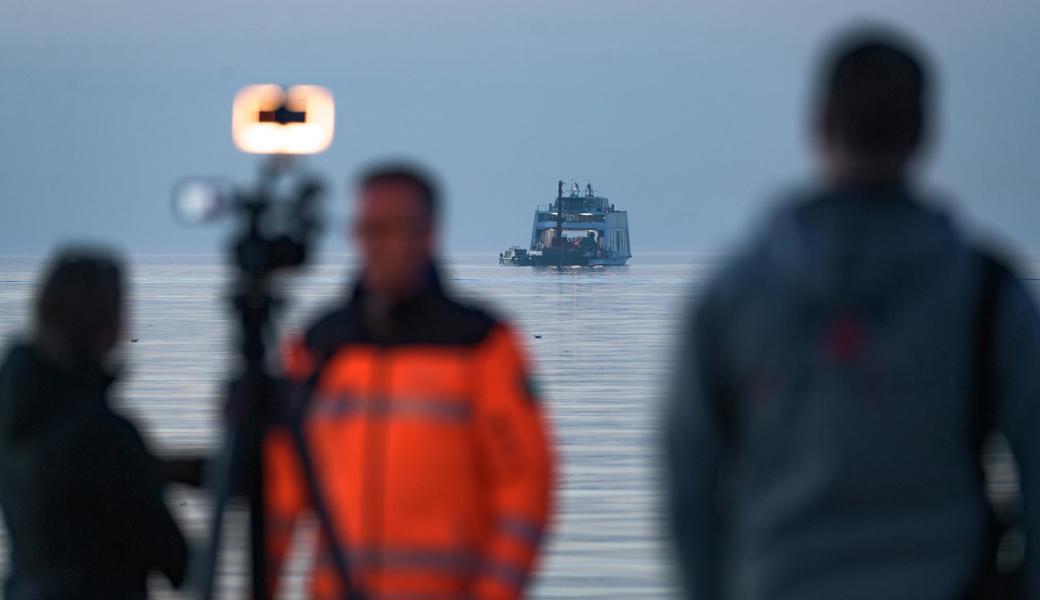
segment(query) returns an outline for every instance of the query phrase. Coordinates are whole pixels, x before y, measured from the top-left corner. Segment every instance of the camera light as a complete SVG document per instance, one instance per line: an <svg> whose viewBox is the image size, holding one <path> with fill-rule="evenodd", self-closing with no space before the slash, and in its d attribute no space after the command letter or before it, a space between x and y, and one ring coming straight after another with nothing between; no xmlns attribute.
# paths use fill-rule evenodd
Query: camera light
<svg viewBox="0 0 1040 600"><path fill-rule="evenodd" d="M230 207L233 200L233 189L227 181L205 177L191 177L180 180L175 186L172 197L172 207L177 220L186 225L194 225L213 221L221 217Z"/></svg>
<svg viewBox="0 0 1040 600"><path fill-rule="evenodd" d="M232 119L232 135L235 145L244 152L259 154L313 154L322 152L330 145L334 134L335 109L332 94L322 87L310 85L298 85L285 89L277 85L267 84L248 86L239 91L234 100Z"/></svg>

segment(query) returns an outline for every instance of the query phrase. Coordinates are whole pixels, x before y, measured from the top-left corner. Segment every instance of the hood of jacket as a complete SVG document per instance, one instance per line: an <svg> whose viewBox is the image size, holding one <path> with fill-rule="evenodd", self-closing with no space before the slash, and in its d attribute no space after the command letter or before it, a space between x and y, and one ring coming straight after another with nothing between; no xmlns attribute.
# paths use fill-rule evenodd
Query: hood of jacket
<svg viewBox="0 0 1040 600"><path fill-rule="evenodd" d="M891 296L928 283L919 280L929 265L939 264L960 236L952 220L941 212L930 208L910 189L903 185L822 190L803 196L794 206L779 212L769 222L755 254L763 268L780 288L792 291L797 297L789 298L794 302L811 306L836 305L867 314L891 302Z"/></svg>

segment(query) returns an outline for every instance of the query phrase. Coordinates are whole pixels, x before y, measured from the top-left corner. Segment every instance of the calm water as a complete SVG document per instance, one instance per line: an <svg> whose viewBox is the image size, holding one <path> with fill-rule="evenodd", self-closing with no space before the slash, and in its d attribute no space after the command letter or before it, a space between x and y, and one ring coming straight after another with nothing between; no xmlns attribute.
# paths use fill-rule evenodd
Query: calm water
<svg viewBox="0 0 1040 600"><path fill-rule="evenodd" d="M554 426L559 461L558 510L552 535L532 596L536 598L664 598L671 589L657 518L659 498L656 466L658 401L681 307L692 282L701 279L710 262L687 255L643 255L622 268L551 271L497 266L494 254L454 256L445 272L459 295L490 305L515 323L527 344ZM134 260L132 274L133 312L131 336L139 341L125 346L129 375L118 396L160 453L213 447L219 442L218 387L230 363L232 339L223 300L225 270L212 260L194 257L153 257ZM291 281L292 301L284 320L288 328L297 328L340 295L350 271L348 258L323 263ZM37 263L33 258L0 257L0 334L5 338L25 329ZM198 537L205 529L206 501L202 494L178 491L169 498L190 533ZM243 558L237 550L242 521L238 518L238 532L232 531L222 581L225 590L237 589L243 581ZM160 597L172 597L159 584Z"/></svg>

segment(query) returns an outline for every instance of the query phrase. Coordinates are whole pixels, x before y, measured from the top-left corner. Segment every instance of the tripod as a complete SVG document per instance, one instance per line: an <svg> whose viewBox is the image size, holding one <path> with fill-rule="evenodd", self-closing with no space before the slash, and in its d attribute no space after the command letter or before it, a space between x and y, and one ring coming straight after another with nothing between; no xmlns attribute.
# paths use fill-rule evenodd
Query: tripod
<svg viewBox="0 0 1040 600"><path fill-rule="evenodd" d="M240 333L241 372L230 382L225 410L226 426L221 451L209 467L206 482L213 499L211 520L200 580L200 597L205 600L213 599L227 504L233 495L244 492L249 506L250 570L253 600L267 600L270 596L265 538L264 466L263 453L264 441L270 428L277 425L288 427L306 485L311 507L316 515L342 587L344 600L365 600L360 585L353 580L347 555L338 541L337 528L325 504L303 429L304 410L285 410L291 387L275 376L268 365L267 341L271 331L272 315L280 303L271 290L273 274L305 264L315 226L312 207L322 188L316 181L306 181L298 190L283 230L278 230L271 224L273 200L279 181L292 167L289 157L274 155L262 171L260 183L254 193L236 194L232 206L241 217L242 229L231 245L231 254L237 271L232 304Z"/></svg>

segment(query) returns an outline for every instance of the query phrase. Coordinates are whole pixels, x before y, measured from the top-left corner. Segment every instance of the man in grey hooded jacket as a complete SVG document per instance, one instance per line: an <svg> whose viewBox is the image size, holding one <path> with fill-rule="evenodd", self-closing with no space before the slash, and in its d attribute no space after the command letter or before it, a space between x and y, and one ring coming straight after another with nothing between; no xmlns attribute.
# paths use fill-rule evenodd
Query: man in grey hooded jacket
<svg viewBox="0 0 1040 600"><path fill-rule="evenodd" d="M846 38L824 70L814 131L822 160L822 186L781 206L742 250L710 280L691 309L667 411L666 452L671 524L686 597L785 600L946 600L1010 595L986 587L993 550L993 518L980 461L979 441L991 421L1008 438L1019 471L1025 555L1019 570L1028 588L1021 596L1040 599L1040 317L1023 284L972 244L951 217L930 204L914 185L911 166L928 131L928 74L909 44L891 34L862 32Z"/></svg>

